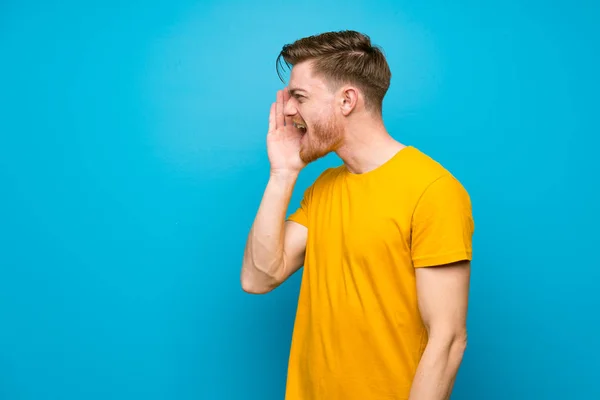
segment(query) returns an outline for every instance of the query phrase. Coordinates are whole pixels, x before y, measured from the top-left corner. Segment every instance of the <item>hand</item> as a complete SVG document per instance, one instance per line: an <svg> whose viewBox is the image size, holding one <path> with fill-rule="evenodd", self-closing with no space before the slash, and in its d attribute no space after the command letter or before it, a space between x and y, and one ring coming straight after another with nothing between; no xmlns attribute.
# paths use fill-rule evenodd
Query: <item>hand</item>
<svg viewBox="0 0 600 400"><path fill-rule="evenodd" d="M296 174L307 165L301 160L299 155L301 144L302 133L292 125L292 118L284 116L284 108L290 97L288 90L278 90L276 98L276 102L271 105L269 120L269 128L267 136L267 149L272 173L289 173Z"/></svg>

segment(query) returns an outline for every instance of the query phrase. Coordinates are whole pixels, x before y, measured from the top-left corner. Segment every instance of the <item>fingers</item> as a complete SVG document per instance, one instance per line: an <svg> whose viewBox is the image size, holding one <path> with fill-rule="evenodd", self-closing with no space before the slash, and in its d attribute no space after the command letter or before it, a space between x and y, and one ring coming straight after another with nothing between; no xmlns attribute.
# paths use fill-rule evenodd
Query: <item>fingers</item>
<svg viewBox="0 0 600 400"><path fill-rule="evenodd" d="M283 91L279 90L278 92L277 90L276 111L276 127L279 128L283 128L284 124L284 118L283 111L284 107L283 98Z"/></svg>
<svg viewBox="0 0 600 400"><path fill-rule="evenodd" d="M276 128L276 104L275 102L271 104L269 118L269 125L268 129L269 133L275 132Z"/></svg>
<svg viewBox="0 0 600 400"><path fill-rule="evenodd" d="M292 124L292 119L290 116L286 116L285 113L285 108L290 98L290 94L288 90L286 88L283 92L283 101L284 113L284 117L285 125L287 126L291 126Z"/></svg>

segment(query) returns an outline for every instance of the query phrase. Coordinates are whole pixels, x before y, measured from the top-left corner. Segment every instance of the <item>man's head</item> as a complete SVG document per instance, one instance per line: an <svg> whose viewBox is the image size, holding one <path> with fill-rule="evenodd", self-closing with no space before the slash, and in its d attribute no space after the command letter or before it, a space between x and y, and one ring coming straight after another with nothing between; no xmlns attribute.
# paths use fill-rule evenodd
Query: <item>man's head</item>
<svg viewBox="0 0 600 400"><path fill-rule="evenodd" d="M283 60L287 66L292 68L288 89L291 96L284 111L304 132L300 154L303 161L310 162L338 149L343 143L346 129L351 118L372 117L381 117L383 99L390 85L391 73L384 55L378 46L372 45L369 37L356 31L326 32L325 33L300 39L291 44L285 45L277 58L276 66L278 73Z"/></svg>

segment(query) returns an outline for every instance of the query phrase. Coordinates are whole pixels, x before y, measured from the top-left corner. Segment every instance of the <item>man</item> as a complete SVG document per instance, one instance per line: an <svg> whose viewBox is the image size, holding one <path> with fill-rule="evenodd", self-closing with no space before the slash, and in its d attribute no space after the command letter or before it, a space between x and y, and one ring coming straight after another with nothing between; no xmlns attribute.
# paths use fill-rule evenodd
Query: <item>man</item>
<svg viewBox="0 0 600 400"><path fill-rule="evenodd" d="M466 325L472 237L474 227L469 196L459 182L442 166L414 147L402 144L389 135L382 120L382 102L390 82L390 70L381 49L371 44L369 37L353 31L342 31L304 38L284 47L278 59L292 67L288 90L278 92L270 111L267 145L271 168L269 181L247 241L241 274L241 286L248 293L268 293L304 265L303 275L289 361L286 395L287 400L368 400L387 399L440 400L449 398L466 344ZM286 212L296 180L302 167L333 151L343 160L343 165L325 170L305 192L299 208L286 220Z"/></svg>

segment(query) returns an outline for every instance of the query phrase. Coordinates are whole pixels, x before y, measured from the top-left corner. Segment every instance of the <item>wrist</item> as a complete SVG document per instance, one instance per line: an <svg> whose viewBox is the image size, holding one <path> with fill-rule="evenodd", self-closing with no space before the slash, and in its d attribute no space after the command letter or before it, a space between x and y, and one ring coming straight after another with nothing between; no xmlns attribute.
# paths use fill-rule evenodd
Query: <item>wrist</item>
<svg viewBox="0 0 600 400"><path fill-rule="evenodd" d="M279 181L287 182L294 181L298 178L299 174L299 171L289 170L283 170L279 169L279 170L272 169L270 172L270 178L274 180Z"/></svg>

